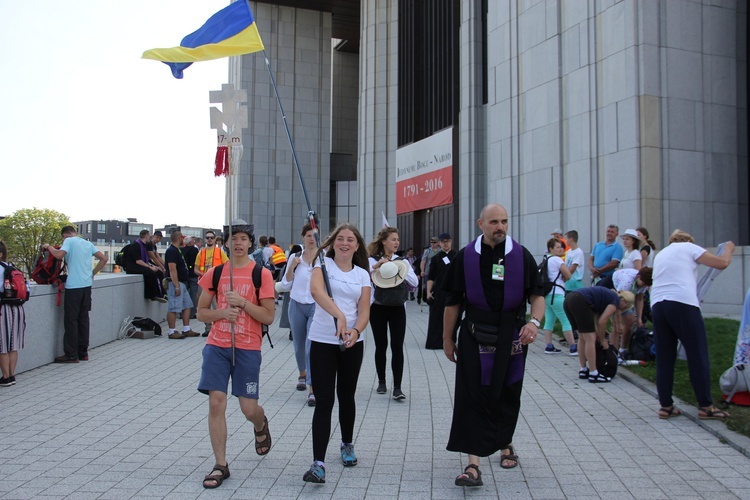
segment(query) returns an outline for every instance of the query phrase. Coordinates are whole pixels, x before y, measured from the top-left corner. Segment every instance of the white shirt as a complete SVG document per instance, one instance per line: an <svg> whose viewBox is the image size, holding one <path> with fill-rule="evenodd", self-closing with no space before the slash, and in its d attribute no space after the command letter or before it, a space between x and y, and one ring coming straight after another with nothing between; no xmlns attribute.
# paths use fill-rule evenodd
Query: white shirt
<svg viewBox="0 0 750 500"><path fill-rule="evenodd" d="M554 285L550 294L551 295L564 294L565 285L565 281L559 268L564 265L562 258L554 255L548 255L547 265L548 279L560 287Z"/></svg>
<svg viewBox="0 0 750 500"><path fill-rule="evenodd" d="M584 254L583 250L579 247L574 250L568 250L566 258L566 267L571 268L574 264L578 264L578 266L573 274L572 272L571 280L582 280L584 273Z"/></svg>
<svg viewBox="0 0 750 500"><path fill-rule="evenodd" d="M697 295L697 269L699 265L696 260L707 251L703 248L690 242L671 243L654 257L653 280L650 295L651 305L665 300L679 302L696 307L700 307Z"/></svg>
<svg viewBox="0 0 750 500"><path fill-rule="evenodd" d="M281 283L283 290L291 291L290 298L298 303L305 304L313 304L314 300L310 291L310 280L314 266L313 263L307 263L301 255L300 262L293 272L293 277L291 281L287 279L286 268L282 276ZM294 257L291 255L288 261L288 265ZM317 261L314 258L313 262Z"/></svg>
<svg viewBox="0 0 750 500"><path fill-rule="evenodd" d="M644 262L643 263L644 266L653 268L653 264L655 256L655 252L653 248L649 246L646 247L650 250Z"/></svg>
<svg viewBox="0 0 750 500"><path fill-rule="evenodd" d="M634 263L637 261L641 261L642 257L639 250L624 251L623 258L620 263L620 269L635 269Z"/></svg>
<svg viewBox="0 0 750 500"><path fill-rule="evenodd" d="M634 287L639 271L634 269L617 269L613 275L613 283L615 291L630 291L636 294L645 292L648 287L638 288Z"/></svg>
<svg viewBox="0 0 750 500"><path fill-rule="evenodd" d="M339 309L343 312L347 319L347 329L355 328L358 312L358 303L363 292L369 293L369 289L371 285L369 273L365 270L355 265L350 271L346 272L339 269L332 258L325 257L325 263L333 299ZM316 307L311 326L307 337L312 341L329 344L338 344L333 317L321 307ZM357 342L364 341L364 336L360 334ZM320 267L320 262L316 260L315 267Z"/></svg>

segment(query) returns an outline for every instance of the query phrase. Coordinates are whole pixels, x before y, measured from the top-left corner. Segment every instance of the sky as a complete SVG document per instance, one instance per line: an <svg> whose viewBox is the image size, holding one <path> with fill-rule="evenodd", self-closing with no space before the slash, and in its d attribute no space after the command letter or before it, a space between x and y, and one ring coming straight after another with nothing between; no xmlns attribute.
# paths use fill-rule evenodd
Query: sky
<svg viewBox="0 0 750 500"><path fill-rule="evenodd" d="M227 59L195 63L185 71L183 80L174 79L165 63L140 58L145 49L177 46L184 36L196 30L213 14L229 4L229 0L129 0L120 2L99 0L0 0L0 166L4 187L0 202L0 215L9 215L19 209L34 207L52 209L67 215L72 221L134 218L159 228L171 223L190 226L219 227L224 223L224 178L213 177L217 131L210 129L209 108L209 90L219 90L229 77Z"/></svg>

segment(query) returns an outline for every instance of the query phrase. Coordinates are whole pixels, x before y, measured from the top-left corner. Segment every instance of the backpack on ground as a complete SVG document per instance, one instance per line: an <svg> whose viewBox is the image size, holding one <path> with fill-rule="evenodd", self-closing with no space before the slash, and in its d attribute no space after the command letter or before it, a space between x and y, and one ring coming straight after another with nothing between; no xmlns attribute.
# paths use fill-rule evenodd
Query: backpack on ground
<svg viewBox="0 0 750 500"><path fill-rule="evenodd" d="M0 266L4 268L4 291L0 299L0 303L16 306L21 305L29 300L29 291L23 273L10 263L4 263L0 262Z"/></svg>
<svg viewBox="0 0 750 500"><path fill-rule="evenodd" d="M542 290L544 297L552 293L555 287L561 288L564 296L564 288L559 285L556 282L562 272L559 271L555 279L556 280L550 280L548 270L548 260L549 256L545 255L537 268L537 281ZM557 293L554 294L551 303L554 303L555 296Z"/></svg>
<svg viewBox="0 0 750 500"><path fill-rule="evenodd" d="M258 247L251 255L256 264L260 267L264 267L273 273L275 270L275 268L271 262L266 261L263 257L263 247Z"/></svg>
<svg viewBox="0 0 750 500"><path fill-rule="evenodd" d="M154 331L155 336L162 336L162 331L161 326L155 321L149 318L145 317L135 317L132 321L133 326L145 331Z"/></svg>
<svg viewBox="0 0 750 500"><path fill-rule="evenodd" d="M66 268L64 260L55 258L48 250L40 249L40 252L36 259L34 268L31 274L32 280L38 284L48 284L58 286L57 306L60 306L62 293L65 281L67 277L66 272ZM59 245L53 248L60 249Z"/></svg>
<svg viewBox="0 0 750 500"><path fill-rule="evenodd" d="M115 254L115 264L124 270L126 263L126 258L132 244L133 243L128 243L119 251Z"/></svg>
<svg viewBox="0 0 750 500"><path fill-rule="evenodd" d="M719 383L726 403L733 403L740 406L750 406L750 365L746 364L738 364L728 369L721 375Z"/></svg>
<svg viewBox="0 0 750 500"><path fill-rule="evenodd" d="M628 350L627 358L631 360L650 361L655 359L654 352L654 344L653 333L644 327L640 327L633 332Z"/></svg>
<svg viewBox="0 0 750 500"><path fill-rule="evenodd" d="M619 362L618 357L617 350L611 343L606 351L602 346L597 339L596 344L596 364L598 372L609 378L613 378L617 372Z"/></svg>
<svg viewBox="0 0 750 500"><path fill-rule="evenodd" d="M263 266L259 265L255 265L252 272L252 280L255 288L257 304L260 305L260 300L259 295L262 284L262 270ZM212 286L209 290L217 294L219 282L223 271L224 264L215 267L212 279ZM261 323L262 338L267 335L269 341L269 345L274 349L269 332L269 325Z"/></svg>

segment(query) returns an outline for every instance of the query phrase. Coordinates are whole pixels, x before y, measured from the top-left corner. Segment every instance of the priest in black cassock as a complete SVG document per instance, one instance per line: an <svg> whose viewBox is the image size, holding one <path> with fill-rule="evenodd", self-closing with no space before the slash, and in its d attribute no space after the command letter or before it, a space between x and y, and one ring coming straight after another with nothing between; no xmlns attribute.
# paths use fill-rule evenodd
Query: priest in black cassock
<svg viewBox="0 0 750 500"><path fill-rule="evenodd" d="M445 232L438 236L441 250L431 259L426 287L426 299L430 308L427 335L425 349L443 349L443 316L445 305L445 299L448 293L441 289L450 264L457 252L452 249L452 239L449 233ZM454 342L456 337L454 331Z"/></svg>
<svg viewBox="0 0 750 500"><path fill-rule="evenodd" d="M502 468L514 468L520 462L511 444L519 415L527 345L536 339L545 308L544 298L536 279L537 264L528 250L508 236L508 217L506 208L493 203L483 208L478 223L483 234L458 252L445 279L444 288L448 293L445 306L443 334L444 352L450 361L457 363L452 424L447 450L467 453L469 465L454 481L457 486L479 486L483 484L479 467L480 459L501 451L500 464ZM462 306L465 310L456 345L452 337ZM527 303L531 304L530 319L526 320Z"/></svg>

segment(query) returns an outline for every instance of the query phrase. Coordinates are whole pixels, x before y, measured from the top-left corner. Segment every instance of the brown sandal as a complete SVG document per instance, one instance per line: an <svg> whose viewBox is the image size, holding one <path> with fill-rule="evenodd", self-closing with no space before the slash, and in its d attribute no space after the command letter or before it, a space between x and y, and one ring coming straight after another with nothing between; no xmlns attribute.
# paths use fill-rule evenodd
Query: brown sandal
<svg viewBox="0 0 750 500"><path fill-rule="evenodd" d="M255 445L256 453L261 456L268 454L271 448L272 441L270 433L268 426L268 422L267 417L264 417L264 428L260 431L255 431L254 429L254 434L256 437L265 435L266 437L261 441L255 440ZM260 450L265 448L265 451L261 452Z"/></svg>
<svg viewBox="0 0 750 500"><path fill-rule="evenodd" d="M682 415L681 411L673 406L668 407L663 407L659 409L658 413L659 419L667 419L678 416Z"/></svg>
<svg viewBox="0 0 750 500"><path fill-rule="evenodd" d="M465 469L463 473L456 477L455 481L455 485L460 486L467 486L471 487L483 485L482 474L478 466L473 464L469 464ZM472 472L475 474L474 476Z"/></svg>
<svg viewBox="0 0 750 500"><path fill-rule="evenodd" d="M213 489L218 487L222 484L224 480L230 477L230 473L228 468L228 464L224 465L215 464L212 470L209 474L204 477L203 483L203 487L207 489ZM213 481L213 483L206 484L209 481ZM218 471L221 474L213 474Z"/></svg>
<svg viewBox="0 0 750 500"><path fill-rule="evenodd" d="M500 460L500 464L501 468L508 469L516 468L519 464L519 457L515 453L514 449L512 445L508 445L506 449L510 452L507 454L501 454ZM506 461L510 461L514 462L513 465L505 465L502 463Z"/></svg>
<svg viewBox="0 0 750 500"><path fill-rule="evenodd" d="M699 408L698 418L702 420L725 420L731 417L729 413L719 409L714 406Z"/></svg>

